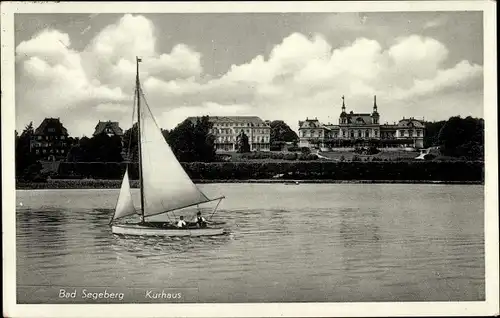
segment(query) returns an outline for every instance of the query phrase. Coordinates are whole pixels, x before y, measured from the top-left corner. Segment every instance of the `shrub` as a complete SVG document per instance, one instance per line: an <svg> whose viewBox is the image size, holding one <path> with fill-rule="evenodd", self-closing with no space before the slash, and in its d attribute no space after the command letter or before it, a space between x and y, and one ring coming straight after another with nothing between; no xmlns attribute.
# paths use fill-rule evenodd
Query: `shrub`
<svg viewBox="0 0 500 318"><path fill-rule="evenodd" d="M257 161L249 162L215 162L211 163L195 162L182 164L189 176L194 179L203 180L230 180L269 179L278 174L285 174L287 178L349 180L429 180L452 181L484 181L484 163L475 161L381 161L377 160L369 161L361 161L358 156L353 157L353 162L339 161L341 162L315 160L315 154L310 157L303 157L303 161L286 161L264 162ZM57 178L80 178L93 177L94 181L78 180L80 186L84 186L90 182L101 182L103 187L115 186L112 180L116 180L118 187L125 169L125 164L117 163L61 163ZM137 165L129 165L130 180L138 180ZM63 180L52 180L48 182L57 182Z"/></svg>
<svg viewBox="0 0 500 318"><path fill-rule="evenodd" d="M303 154L309 154L311 153L311 149L307 147L301 147L300 149Z"/></svg>
<svg viewBox="0 0 500 318"><path fill-rule="evenodd" d="M437 157L433 154L428 154L424 156L424 160L429 160L429 161L434 159Z"/></svg>

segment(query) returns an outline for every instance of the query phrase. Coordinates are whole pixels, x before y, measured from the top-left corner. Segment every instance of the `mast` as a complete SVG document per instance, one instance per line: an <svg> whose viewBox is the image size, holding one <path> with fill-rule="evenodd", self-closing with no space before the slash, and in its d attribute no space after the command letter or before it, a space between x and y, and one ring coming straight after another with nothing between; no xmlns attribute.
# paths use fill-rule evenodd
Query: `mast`
<svg viewBox="0 0 500 318"><path fill-rule="evenodd" d="M140 58L136 57L136 89L137 99L138 121L138 143L139 159L138 157L139 163L139 179L140 187L141 209L141 222L144 222L145 208L144 200L143 175L142 161L141 130L141 120L140 99L141 101L140 93L139 70L139 62L141 62Z"/></svg>

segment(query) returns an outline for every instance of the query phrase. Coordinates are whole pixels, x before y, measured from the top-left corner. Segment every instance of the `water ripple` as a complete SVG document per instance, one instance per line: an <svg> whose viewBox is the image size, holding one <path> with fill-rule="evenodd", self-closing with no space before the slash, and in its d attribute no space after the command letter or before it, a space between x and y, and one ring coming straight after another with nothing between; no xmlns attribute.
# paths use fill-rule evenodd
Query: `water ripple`
<svg viewBox="0 0 500 318"><path fill-rule="evenodd" d="M483 188L475 186L434 187L426 185L311 185L298 188L240 184L236 185L202 185L209 195L223 191L227 198L212 221L223 222L229 233L218 237L168 238L124 237L111 234L108 222L113 212L117 190L49 191L18 191L16 199L24 205L16 209L18 282L35 285L58 284L125 286L189 286L199 288L198 300L207 302L288 301L368 301L433 300L484 300L484 283ZM213 209L205 208L202 213L209 215ZM18 293L21 303L26 294Z"/></svg>

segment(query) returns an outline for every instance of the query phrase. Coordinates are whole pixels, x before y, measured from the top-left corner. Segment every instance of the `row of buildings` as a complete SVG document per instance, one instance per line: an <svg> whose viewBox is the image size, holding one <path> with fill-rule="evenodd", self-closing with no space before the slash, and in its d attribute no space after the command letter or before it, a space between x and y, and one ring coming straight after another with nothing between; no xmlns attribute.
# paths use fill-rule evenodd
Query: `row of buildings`
<svg viewBox="0 0 500 318"><path fill-rule="evenodd" d="M304 121L299 121L299 147L322 148L336 148L344 146L350 147L353 141L369 143L374 140L378 140L380 147L388 147L423 148L423 142L425 131L424 121L413 118L404 118L393 124L380 124L380 115L376 100L376 96L374 96L373 105L373 109L371 113L362 113L346 112L345 100L342 96L341 112L338 120L338 124L323 124L317 118L313 119L308 118Z"/></svg>
<svg viewBox="0 0 500 318"><path fill-rule="evenodd" d="M67 129L63 125L59 118L45 118L39 126L34 131L34 133L30 142L30 151L34 153L42 159L51 161L63 159L67 157L68 152L72 145ZM119 126L119 122L105 121L103 122L99 121L95 128L93 135L105 134L109 136L123 136L123 131Z"/></svg>
<svg viewBox="0 0 500 318"><path fill-rule="evenodd" d="M422 148L425 129L423 121L412 118L404 118L392 125L386 124L380 124L380 116L375 96L373 103L373 111L369 113L362 113L346 112L344 97L342 97L342 106L338 124L323 124L316 118L299 121L299 147L323 149L352 147L354 141L358 143L379 141L379 147L401 147ZM256 116L213 116L209 118L213 125L211 132L215 137L215 147L218 152L233 152L237 150L238 137L242 132L247 134L251 151L270 151L271 141L271 132L270 121L264 120ZM41 157L47 160L56 160L66 157L68 151L71 146L68 141L69 135L59 118L46 118L35 131L31 144L31 150ZM118 122L108 121L99 121L95 128L93 135L105 134L109 136L123 136L123 131L120 127ZM195 123L198 117L187 117L191 122Z"/></svg>

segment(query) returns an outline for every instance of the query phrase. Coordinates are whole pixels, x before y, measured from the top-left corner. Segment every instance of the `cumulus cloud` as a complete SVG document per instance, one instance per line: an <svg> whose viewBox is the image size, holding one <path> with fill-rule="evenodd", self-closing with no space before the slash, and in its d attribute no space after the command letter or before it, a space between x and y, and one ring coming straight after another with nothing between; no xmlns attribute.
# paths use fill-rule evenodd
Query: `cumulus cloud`
<svg viewBox="0 0 500 318"><path fill-rule="evenodd" d="M258 115L265 119L284 119L294 128L298 120L316 116L325 121L336 122L340 105L340 96L345 95L349 102L362 104L360 111L371 111L371 95L377 94L382 108L386 105L394 115L407 110L403 105L413 105L414 99L424 99L458 90L462 92L479 87L482 82L482 67L465 60L447 67L449 52L445 45L433 38L414 35L396 39L392 45L385 47L375 40L361 37L340 47L333 47L321 33L309 36L299 33L292 33L274 46L268 55L257 55L246 63L230 66L226 73L218 77L211 77L203 71L201 53L183 43L175 44L169 52L158 52L154 24L143 16L124 15L119 21L102 29L81 52L72 49L69 35L57 30L44 30L29 40L21 43L16 48L18 68L21 73L21 87L18 91L18 109L27 109L39 116L56 116L64 108L74 109L72 120L78 121L78 116L96 117L106 116L126 119L132 103L136 56L142 57L141 78L149 103L162 126L171 128L188 116L205 115ZM83 133L83 125L78 123L77 134ZM92 125L84 130L89 135Z"/></svg>

